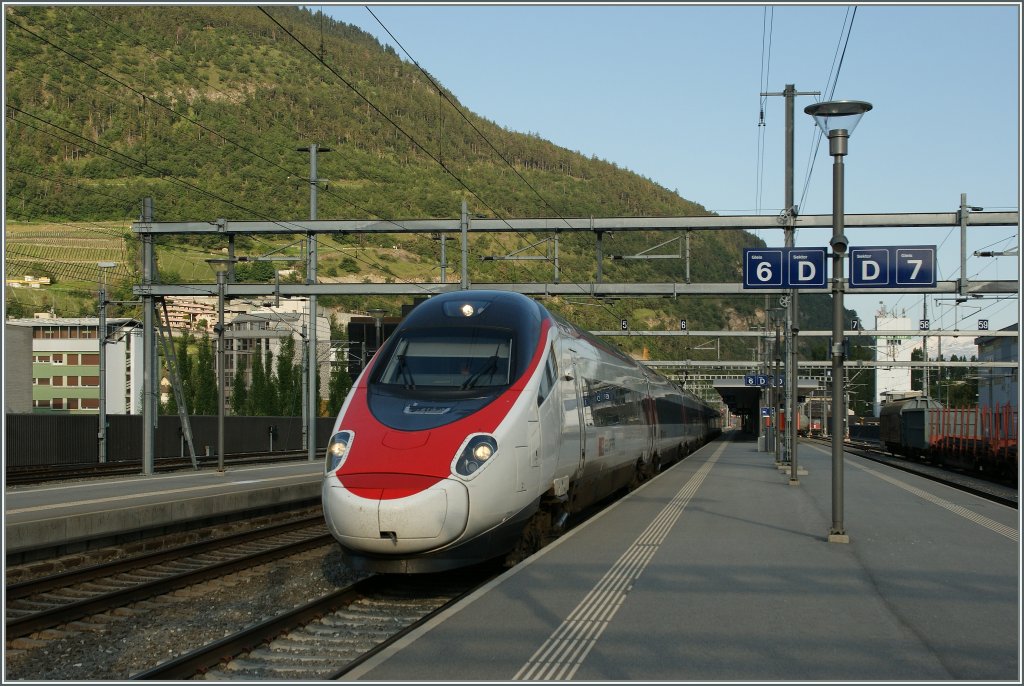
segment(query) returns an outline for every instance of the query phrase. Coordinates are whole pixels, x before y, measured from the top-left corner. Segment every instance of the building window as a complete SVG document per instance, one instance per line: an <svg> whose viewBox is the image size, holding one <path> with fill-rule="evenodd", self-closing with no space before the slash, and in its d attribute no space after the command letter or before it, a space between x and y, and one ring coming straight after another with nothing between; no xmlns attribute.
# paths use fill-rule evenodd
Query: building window
<svg viewBox="0 0 1024 686"><path fill-rule="evenodd" d="M81 365L99 365L99 357L98 353L96 354L81 354Z"/></svg>
<svg viewBox="0 0 1024 686"><path fill-rule="evenodd" d="M51 359L51 355L39 355L34 357L34 361L40 363L50 363Z"/></svg>
<svg viewBox="0 0 1024 686"><path fill-rule="evenodd" d="M64 363L64 354L52 354L52 364L63 365Z"/></svg>
<svg viewBox="0 0 1024 686"><path fill-rule="evenodd" d="M50 400L33 400L33 408L50 408ZM98 398L97 401L98 404Z"/></svg>
<svg viewBox="0 0 1024 686"><path fill-rule="evenodd" d="M63 377L61 376L55 376L53 377L52 378L52 385L55 386L63 386Z"/></svg>
<svg viewBox="0 0 1024 686"><path fill-rule="evenodd" d="M67 376L66 379L66 385L70 387L78 386L79 382L79 376Z"/></svg>
<svg viewBox="0 0 1024 686"><path fill-rule="evenodd" d="M63 404L63 398L53 398L51 407L54 409L63 409L64 405Z"/></svg>
<svg viewBox="0 0 1024 686"><path fill-rule="evenodd" d="M82 409L98 409L99 405L99 398L81 398L81 405Z"/></svg>
<svg viewBox="0 0 1024 686"><path fill-rule="evenodd" d="M33 378L34 384L38 385L49 386L50 384L50 378Z"/></svg>
<svg viewBox="0 0 1024 686"><path fill-rule="evenodd" d="M99 386L99 376L81 376L81 382L82 386Z"/></svg>
<svg viewBox="0 0 1024 686"><path fill-rule="evenodd" d="M79 365L79 354L67 354L67 365Z"/></svg>
<svg viewBox="0 0 1024 686"><path fill-rule="evenodd" d="M79 409L79 398L68 398L68 409L75 410Z"/></svg>

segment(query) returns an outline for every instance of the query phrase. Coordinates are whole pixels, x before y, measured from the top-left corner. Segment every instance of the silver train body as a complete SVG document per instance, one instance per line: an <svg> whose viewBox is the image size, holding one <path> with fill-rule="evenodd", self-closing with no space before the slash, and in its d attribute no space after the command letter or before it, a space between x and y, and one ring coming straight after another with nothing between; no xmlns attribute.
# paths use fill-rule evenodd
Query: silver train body
<svg viewBox="0 0 1024 686"><path fill-rule="evenodd" d="M436 296L413 309L362 373L341 408L326 454L322 499L327 524L353 568L386 573L433 572L505 556L509 565L532 553L562 529L568 517L622 489L636 485L720 434L719 412L615 348L555 316L529 297L507 292L465 291Z"/></svg>

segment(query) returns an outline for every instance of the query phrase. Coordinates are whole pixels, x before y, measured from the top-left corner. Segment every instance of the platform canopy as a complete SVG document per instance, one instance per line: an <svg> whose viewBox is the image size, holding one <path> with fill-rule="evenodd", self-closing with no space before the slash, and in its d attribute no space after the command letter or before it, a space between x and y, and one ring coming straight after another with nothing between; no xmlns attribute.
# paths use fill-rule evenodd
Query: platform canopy
<svg viewBox="0 0 1024 686"><path fill-rule="evenodd" d="M721 379L714 382L714 387L728 407L731 413L735 415L758 416L760 411L762 386L748 386L744 378L734 378L732 379ZM797 396L804 396L822 388L818 380L807 378L799 378L797 384Z"/></svg>

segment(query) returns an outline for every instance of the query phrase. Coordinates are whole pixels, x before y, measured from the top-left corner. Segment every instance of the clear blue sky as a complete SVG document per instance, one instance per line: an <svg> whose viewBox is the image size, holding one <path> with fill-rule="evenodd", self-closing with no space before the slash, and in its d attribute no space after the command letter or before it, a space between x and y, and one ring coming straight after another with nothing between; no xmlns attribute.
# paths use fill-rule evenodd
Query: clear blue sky
<svg viewBox="0 0 1024 686"><path fill-rule="evenodd" d="M1020 194L1020 5L925 6L847 5L561 6L529 5L369 6L416 61L456 95L465 107L511 130L536 133L558 145L619 164L720 214L777 214L784 203L784 99L759 97L760 91L779 92L789 83L802 92L820 91L822 96L797 98L795 130L795 195L802 214L832 213L831 159L824 139L813 154L817 128L802 108L820 99L867 100L874 105L851 136L846 164L846 213L955 211L964 192L969 204L992 210L1018 210ZM938 279L959 278L959 230L936 229L846 230L852 245L939 245ZM977 300L959 308L960 328L975 328L978 317L988 317L994 330L1018 321L1019 300ZM922 295L847 296L846 301L870 327L880 301L920 318ZM364 6L322 6L330 16L364 29L406 56ZM968 276L1019 280L1019 257L983 258L968 257ZM968 254L978 249L1003 250L1020 245L1017 228L976 229L969 233ZM932 328L954 326L954 307L929 301ZM826 246L832 229L798 231L797 245ZM769 245L783 245L782 231L761 233ZM763 101L765 127L757 126Z"/></svg>

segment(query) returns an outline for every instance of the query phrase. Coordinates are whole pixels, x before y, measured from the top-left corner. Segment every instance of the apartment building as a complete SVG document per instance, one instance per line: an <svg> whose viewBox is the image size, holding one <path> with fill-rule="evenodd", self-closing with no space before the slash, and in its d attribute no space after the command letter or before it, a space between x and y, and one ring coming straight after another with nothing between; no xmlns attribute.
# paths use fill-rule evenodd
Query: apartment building
<svg viewBox="0 0 1024 686"><path fill-rule="evenodd" d="M20 354L27 358L16 362L31 367L31 411L35 413L97 413L99 406L99 318L60 318L37 314L33 319L12 319L5 322L7 326L31 329L31 349ZM128 318L108 318L105 379L107 412L111 414L141 414L143 369L142 362L142 322ZM4 391L18 393L17 389L6 386Z"/></svg>

